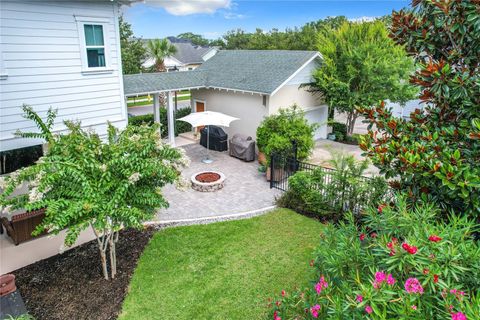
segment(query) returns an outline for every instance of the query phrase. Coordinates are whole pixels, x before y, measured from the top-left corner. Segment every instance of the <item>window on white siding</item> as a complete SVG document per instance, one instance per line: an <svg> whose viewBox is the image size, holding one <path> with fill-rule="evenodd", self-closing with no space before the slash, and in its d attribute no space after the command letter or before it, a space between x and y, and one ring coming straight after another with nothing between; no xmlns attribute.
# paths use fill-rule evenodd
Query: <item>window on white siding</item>
<svg viewBox="0 0 480 320"><path fill-rule="evenodd" d="M80 45L80 54L82 62L82 72L87 73L110 72L112 71L111 67L108 37L108 18L88 17L80 17L76 16L75 18L77 22Z"/></svg>
<svg viewBox="0 0 480 320"><path fill-rule="evenodd" d="M102 25L84 24L85 42L85 47L87 56L87 60L88 68L106 67L105 50L104 34Z"/></svg>

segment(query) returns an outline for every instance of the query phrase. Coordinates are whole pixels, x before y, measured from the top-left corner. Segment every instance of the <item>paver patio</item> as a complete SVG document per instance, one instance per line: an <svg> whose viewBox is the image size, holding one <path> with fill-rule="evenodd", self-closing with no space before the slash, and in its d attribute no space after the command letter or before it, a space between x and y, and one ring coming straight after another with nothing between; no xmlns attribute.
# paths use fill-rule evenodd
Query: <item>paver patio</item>
<svg viewBox="0 0 480 320"><path fill-rule="evenodd" d="M228 156L228 152L220 152L210 151L210 157L215 161L207 165L201 162L206 153L206 149L197 143L183 146L191 160L191 166L183 171L183 176L189 180L192 174L202 171L219 171L227 175L224 188L215 192L201 192L190 189L183 191L178 190L173 186L167 186L163 191L171 207L159 211L157 219L161 221L209 217L221 215L228 215L262 209L274 205L275 196L280 194L280 191L269 188L269 184L263 175L258 172L258 165L257 161L247 162Z"/></svg>

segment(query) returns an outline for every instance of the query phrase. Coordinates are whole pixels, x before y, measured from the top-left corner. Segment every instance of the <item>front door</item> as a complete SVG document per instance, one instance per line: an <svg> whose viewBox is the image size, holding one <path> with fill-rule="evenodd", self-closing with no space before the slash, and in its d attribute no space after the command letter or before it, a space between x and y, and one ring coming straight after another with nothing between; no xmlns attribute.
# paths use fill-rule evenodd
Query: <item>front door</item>
<svg viewBox="0 0 480 320"><path fill-rule="evenodd" d="M204 112L205 110L205 102L195 101L195 112ZM200 132L200 130L205 126L200 126L196 128L196 132Z"/></svg>

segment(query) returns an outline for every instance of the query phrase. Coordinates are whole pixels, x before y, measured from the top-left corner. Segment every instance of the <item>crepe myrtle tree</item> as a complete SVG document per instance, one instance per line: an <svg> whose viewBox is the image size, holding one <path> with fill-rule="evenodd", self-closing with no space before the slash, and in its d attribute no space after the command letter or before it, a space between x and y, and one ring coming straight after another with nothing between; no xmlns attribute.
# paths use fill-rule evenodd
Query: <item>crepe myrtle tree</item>
<svg viewBox="0 0 480 320"><path fill-rule="evenodd" d="M3 179L0 185L4 191L0 197L0 203L7 211L20 208L31 210L46 208L46 217L33 233L39 234L44 230L57 235L61 230L66 229L65 246L72 246L83 229L92 228L98 245L104 279L114 278L116 273L116 246L121 228L143 228L143 222L153 218L157 209L168 207L168 203L162 194L162 187L168 184L175 184L179 187L187 186L181 176L181 169L189 165L189 161L181 149L172 148L162 142L158 125L129 126L121 132L108 123L108 138L105 143L95 132L82 129L80 123L68 122L64 122L69 132L63 135L52 135L48 152L34 165L20 170ZM28 194L13 196L13 191L24 182L29 186ZM107 253L109 253L110 273L107 266Z"/></svg>

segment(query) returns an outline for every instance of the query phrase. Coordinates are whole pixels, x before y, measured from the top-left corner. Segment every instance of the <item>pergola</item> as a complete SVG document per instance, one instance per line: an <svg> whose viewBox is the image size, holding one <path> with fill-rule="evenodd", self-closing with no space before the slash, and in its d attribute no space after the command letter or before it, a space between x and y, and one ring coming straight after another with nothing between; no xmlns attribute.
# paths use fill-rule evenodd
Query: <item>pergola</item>
<svg viewBox="0 0 480 320"><path fill-rule="evenodd" d="M174 128L175 124L174 113L174 104L173 102L174 92L178 91L204 88L205 78L204 72L196 71L186 71L184 72L172 72L152 73L136 74L123 76L125 98L142 95L149 95L153 96L153 108L154 122L160 123L160 104L159 97L162 92L166 95L167 120L168 128L168 140L171 145L175 147L175 134Z"/></svg>

